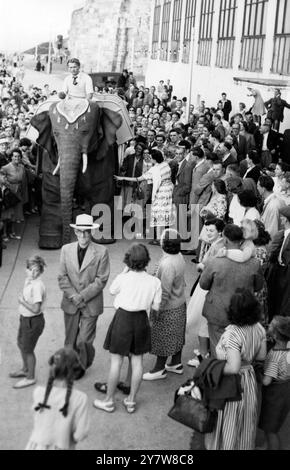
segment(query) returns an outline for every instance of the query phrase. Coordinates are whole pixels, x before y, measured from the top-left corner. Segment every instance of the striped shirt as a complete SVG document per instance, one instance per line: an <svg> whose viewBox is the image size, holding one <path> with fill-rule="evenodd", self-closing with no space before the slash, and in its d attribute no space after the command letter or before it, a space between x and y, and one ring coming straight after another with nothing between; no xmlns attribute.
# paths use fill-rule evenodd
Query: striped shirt
<svg viewBox="0 0 290 470"><path fill-rule="evenodd" d="M266 340L266 333L263 327L260 323L256 324L251 326L246 326L240 327L236 325L229 325L225 330L217 347L217 353L218 359L226 359L227 357L226 353L228 349L238 350L241 354L241 361L249 364L250 365L259 352L262 342Z"/></svg>
<svg viewBox="0 0 290 470"><path fill-rule="evenodd" d="M277 382L282 382L290 380L290 348L285 350L271 350L267 355L264 366L264 375L271 377Z"/></svg>

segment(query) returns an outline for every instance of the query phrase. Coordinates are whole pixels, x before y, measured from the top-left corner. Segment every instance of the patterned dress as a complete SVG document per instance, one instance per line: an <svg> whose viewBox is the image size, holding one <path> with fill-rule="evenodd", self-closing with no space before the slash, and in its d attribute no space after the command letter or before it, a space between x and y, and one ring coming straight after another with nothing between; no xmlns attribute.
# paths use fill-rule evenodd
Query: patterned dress
<svg viewBox="0 0 290 470"><path fill-rule="evenodd" d="M158 165L161 177L161 181L155 197L152 201L150 224L151 227L167 227L173 225L173 210L172 201L173 185L171 179L171 170L167 162L164 162ZM147 184L154 184L153 177L152 169L150 169L142 176L147 180Z"/></svg>
<svg viewBox="0 0 290 470"><path fill-rule="evenodd" d="M255 294L261 306L261 322L263 326L267 326L268 324L268 292L266 280L264 278L263 288ZM266 247L262 246L260 247L256 247L256 253L255 257L260 263L263 269L266 267L269 259L269 256Z"/></svg>
<svg viewBox="0 0 290 470"><path fill-rule="evenodd" d="M266 341L266 333L260 322L252 326L239 327L235 325L229 325L222 336L216 348L217 359L222 360L227 360L227 348L240 352L242 364L240 371L243 392L241 401L226 403L224 410L218 411L218 418L215 430L211 433L205 435L205 445L208 450L254 450L256 433L258 413L258 392L256 378L252 363L259 352L264 341Z"/></svg>

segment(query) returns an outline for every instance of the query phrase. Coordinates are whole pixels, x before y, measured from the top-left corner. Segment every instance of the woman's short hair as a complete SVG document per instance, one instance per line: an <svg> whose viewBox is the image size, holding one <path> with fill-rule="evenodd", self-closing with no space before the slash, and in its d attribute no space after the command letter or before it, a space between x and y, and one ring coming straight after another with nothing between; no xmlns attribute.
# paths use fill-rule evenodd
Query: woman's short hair
<svg viewBox="0 0 290 470"><path fill-rule="evenodd" d="M261 311L259 302L253 293L247 289L243 288L238 288L233 296L232 296L230 304L227 315L229 320L230 324L239 326L254 325L260 321L261 317Z"/></svg>
<svg viewBox="0 0 290 470"><path fill-rule="evenodd" d="M175 230L171 229L166 229L163 233L161 237L161 247L165 253L173 255L179 254L181 250L181 237L179 233Z"/></svg>
<svg viewBox="0 0 290 470"><path fill-rule="evenodd" d="M211 218L211 219L206 220L205 224L203 225L208 226L214 225L219 233L222 233L225 227L225 222L224 224L223 220L215 218Z"/></svg>
<svg viewBox="0 0 290 470"><path fill-rule="evenodd" d="M147 248L144 244L133 244L126 253L124 258L124 262L131 270L139 272L145 270L145 269L148 265L150 261L150 257L149 252Z"/></svg>
<svg viewBox="0 0 290 470"><path fill-rule="evenodd" d="M238 193L239 203L240 201L241 206L246 207L244 208L251 207L256 207L258 202L257 198L255 194L252 190L243 190Z"/></svg>
<svg viewBox="0 0 290 470"><path fill-rule="evenodd" d="M223 195L227 195L227 191L225 182L223 181L224 180L218 179L213 182L213 183L218 193Z"/></svg>
<svg viewBox="0 0 290 470"><path fill-rule="evenodd" d="M160 151L156 149L152 149L151 154L152 159L156 161L157 163L161 163L165 160L164 159L162 152L160 152Z"/></svg>
<svg viewBox="0 0 290 470"><path fill-rule="evenodd" d="M269 176L264 175L259 178L259 183L261 187L265 189L269 192L272 192L275 184L273 179Z"/></svg>
<svg viewBox="0 0 290 470"><path fill-rule="evenodd" d="M41 274L44 272L44 267L46 267L46 264L43 258L37 255L30 257L26 262L27 269L28 269L33 266L36 266Z"/></svg>
<svg viewBox="0 0 290 470"><path fill-rule="evenodd" d="M258 229L258 237L254 241L255 246L261 247L262 246L266 246L270 243L271 239L271 237L269 233L265 230L265 225L260 220L256 220L254 221Z"/></svg>

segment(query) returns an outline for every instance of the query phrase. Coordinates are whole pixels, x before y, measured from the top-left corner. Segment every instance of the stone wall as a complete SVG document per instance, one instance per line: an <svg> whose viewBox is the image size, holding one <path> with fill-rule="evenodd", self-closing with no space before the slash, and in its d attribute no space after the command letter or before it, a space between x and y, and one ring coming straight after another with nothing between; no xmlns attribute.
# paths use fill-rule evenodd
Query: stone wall
<svg viewBox="0 0 290 470"><path fill-rule="evenodd" d="M148 58L150 28L151 0L86 0L84 7L74 11L72 15L69 37L69 46L71 57L78 57L83 65L84 71L89 72L120 72L125 68L132 70L136 76L145 76Z"/></svg>

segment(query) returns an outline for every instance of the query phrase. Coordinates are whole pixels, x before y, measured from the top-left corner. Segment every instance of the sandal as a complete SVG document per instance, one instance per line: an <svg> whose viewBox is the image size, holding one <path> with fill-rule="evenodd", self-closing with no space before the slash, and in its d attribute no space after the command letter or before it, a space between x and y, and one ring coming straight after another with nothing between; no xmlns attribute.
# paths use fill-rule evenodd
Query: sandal
<svg viewBox="0 0 290 470"><path fill-rule="evenodd" d="M135 412L136 410L136 402L129 402L127 398L125 398L123 402L124 405L128 413L131 414Z"/></svg>
<svg viewBox="0 0 290 470"><path fill-rule="evenodd" d="M97 389L95 390L101 393L106 394L107 392L107 384L105 383L101 383L97 382L94 384L94 388Z"/></svg>

